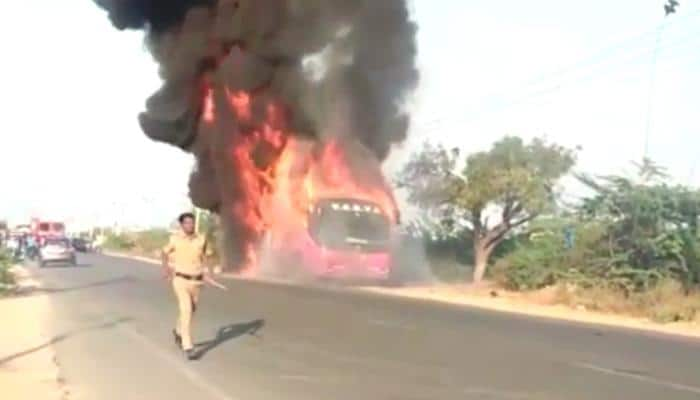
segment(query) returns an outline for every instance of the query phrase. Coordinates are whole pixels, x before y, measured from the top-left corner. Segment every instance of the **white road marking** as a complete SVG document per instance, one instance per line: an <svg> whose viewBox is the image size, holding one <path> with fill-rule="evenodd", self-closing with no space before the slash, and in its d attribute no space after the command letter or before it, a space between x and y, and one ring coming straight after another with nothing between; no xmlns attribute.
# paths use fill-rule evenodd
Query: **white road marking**
<svg viewBox="0 0 700 400"><path fill-rule="evenodd" d="M280 375L280 379L286 380L299 381L312 382L316 380L310 376L306 375Z"/></svg>
<svg viewBox="0 0 700 400"><path fill-rule="evenodd" d="M464 394L473 395L477 395L481 397L496 398L512 400L527 400L536 398L530 395L517 392L512 392L486 388L468 388L463 391Z"/></svg>
<svg viewBox="0 0 700 400"><path fill-rule="evenodd" d="M370 319L368 322L373 325L385 326L392 327L401 327L402 324L399 322L390 320L378 319Z"/></svg>
<svg viewBox="0 0 700 400"><path fill-rule="evenodd" d="M143 344L157 356L168 363L196 386L213 397L212 398L219 400L238 400L231 397L221 389L205 381L203 377L195 371L189 368L184 364L187 362L184 358L175 357L164 351L145 336L140 333L133 328L127 325L119 325L118 328L127 335Z"/></svg>
<svg viewBox="0 0 700 400"><path fill-rule="evenodd" d="M367 320L368 324L374 325L392 328L398 328L404 330L416 330L415 326L405 321L394 319L389 319L378 317L372 317Z"/></svg>
<svg viewBox="0 0 700 400"><path fill-rule="evenodd" d="M622 371L620 371L587 363L574 363L573 365L577 367L605 374L617 376L635 380L655 385L670 388L679 391L689 392L691 393L700 394L700 387L691 386L673 382Z"/></svg>

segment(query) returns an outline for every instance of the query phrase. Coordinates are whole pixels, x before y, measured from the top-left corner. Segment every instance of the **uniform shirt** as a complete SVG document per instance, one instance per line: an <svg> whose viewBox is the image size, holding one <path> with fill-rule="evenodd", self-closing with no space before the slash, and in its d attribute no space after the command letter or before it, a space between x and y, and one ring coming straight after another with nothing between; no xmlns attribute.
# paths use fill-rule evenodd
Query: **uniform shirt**
<svg viewBox="0 0 700 400"><path fill-rule="evenodd" d="M203 273L203 256L211 256L211 251L204 236L199 234L187 235L183 232L179 232L170 236L168 244L163 249L164 253L168 255L169 262L176 272L191 275L198 275Z"/></svg>

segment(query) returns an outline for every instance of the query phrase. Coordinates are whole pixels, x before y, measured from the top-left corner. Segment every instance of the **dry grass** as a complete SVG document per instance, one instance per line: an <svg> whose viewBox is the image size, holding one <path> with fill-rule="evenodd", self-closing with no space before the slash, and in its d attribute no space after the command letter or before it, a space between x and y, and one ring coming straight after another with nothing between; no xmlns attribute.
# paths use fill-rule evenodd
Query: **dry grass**
<svg viewBox="0 0 700 400"><path fill-rule="evenodd" d="M647 291L628 295L620 291L604 288L580 289L561 285L557 287L551 300L553 304L563 304L577 308L583 307L588 310L638 317L643 317L659 323L666 323L683 321L688 322L700 321L700 292L696 291L686 294L679 282L668 280Z"/></svg>

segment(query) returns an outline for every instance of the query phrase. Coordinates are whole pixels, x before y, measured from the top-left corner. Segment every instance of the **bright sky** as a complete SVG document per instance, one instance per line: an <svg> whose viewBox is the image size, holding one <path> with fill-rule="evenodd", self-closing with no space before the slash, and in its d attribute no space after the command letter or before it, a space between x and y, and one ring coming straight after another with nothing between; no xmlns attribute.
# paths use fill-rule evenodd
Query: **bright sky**
<svg viewBox="0 0 700 400"><path fill-rule="evenodd" d="M483 149L506 133L528 137L544 135L561 144L583 147L578 169L599 173L620 172L643 154L648 112L650 108L650 157L668 167L678 181L700 185L700 167L697 152L700 147L700 73L700 0L683 0L678 14L663 19L663 0L597 0L581 1L535 0L468 1L460 0L412 0L419 31L419 64L423 78L413 106L414 123L410 139L389 163L394 168L414 146L428 139L461 146L467 152ZM19 221L32 215L51 216L77 222L164 224L187 205L185 195L192 158L174 148L150 142L141 132L135 119L145 100L159 85L155 66L142 44L142 35L115 31L98 8L86 0L27 0L13 3L0 17L0 34L3 39L3 64L0 74L4 119L0 161L0 178L4 187L0 199L0 214ZM652 63L658 28L663 23L652 89Z"/></svg>

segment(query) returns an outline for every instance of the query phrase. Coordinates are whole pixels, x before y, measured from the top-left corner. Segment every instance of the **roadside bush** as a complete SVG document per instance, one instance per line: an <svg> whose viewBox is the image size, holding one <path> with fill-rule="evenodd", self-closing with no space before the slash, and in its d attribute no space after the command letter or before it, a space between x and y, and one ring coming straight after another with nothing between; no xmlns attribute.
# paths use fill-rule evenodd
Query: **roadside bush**
<svg viewBox="0 0 700 400"><path fill-rule="evenodd" d="M534 223L527 234L522 234L514 240L510 247L509 251L496 260L491 276L495 281L505 288L513 290L536 290L563 281L576 281L583 284L586 279L586 272L580 269L591 256L591 245L598 242L601 235L601 228L595 224L574 224L565 218L551 218ZM565 237L565 230L571 230L575 238L573 247L567 249Z"/></svg>
<svg viewBox="0 0 700 400"><path fill-rule="evenodd" d="M629 265L625 259L611 253L608 245L607 226L600 223L590 222L577 224L573 228L575 239L572 248L566 248L563 226L554 226L544 230L537 231L526 240L521 241L515 250L498 261L493 269L493 278L505 288L513 290L536 290L559 283L564 283L585 289L599 288L610 291L623 293L626 297L634 293L649 291L661 282L674 277L673 268L649 268Z"/></svg>
<svg viewBox="0 0 700 400"><path fill-rule="evenodd" d="M686 279L684 282L687 288L690 287L695 287L697 290L700 285L700 237L694 235L692 231L686 232L681 236L682 246L682 254L684 255L688 271L686 275Z"/></svg>
<svg viewBox="0 0 700 400"><path fill-rule="evenodd" d="M127 251L132 250L135 246L135 242L133 238L129 235L123 233L119 234L108 234L103 245L103 248L116 251Z"/></svg>
<svg viewBox="0 0 700 400"><path fill-rule="evenodd" d="M152 257L153 256L159 257L161 249L167 244L171 234L170 230L163 228L154 228L136 232L122 232L118 234L113 232L108 232L105 239L104 248L110 250L124 252L129 252L133 254ZM219 227L210 221L204 231L211 246L213 252L212 261L216 263L219 259L219 248L218 244L220 233Z"/></svg>
<svg viewBox="0 0 700 400"><path fill-rule="evenodd" d="M135 233L134 248L139 251L149 255L159 252L167 243L169 239L170 233L168 230L155 228Z"/></svg>
<svg viewBox="0 0 700 400"><path fill-rule="evenodd" d="M4 292L10 288L14 285L14 277L10 270L12 266L13 262L11 255L7 251L0 249L0 294Z"/></svg>
<svg viewBox="0 0 700 400"><path fill-rule="evenodd" d="M564 257L562 256L563 240L560 236L550 232L546 232L532 239L516 248L513 252L497 261L492 270L492 276L500 285L513 290L535 290L551 285L559 281L564 267Z"/></svg>

